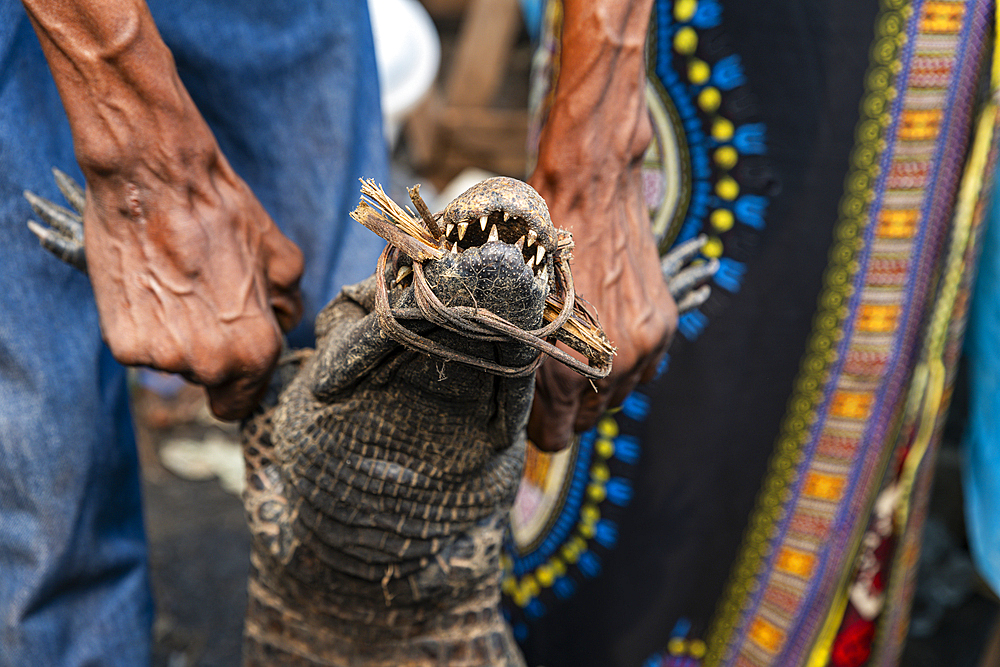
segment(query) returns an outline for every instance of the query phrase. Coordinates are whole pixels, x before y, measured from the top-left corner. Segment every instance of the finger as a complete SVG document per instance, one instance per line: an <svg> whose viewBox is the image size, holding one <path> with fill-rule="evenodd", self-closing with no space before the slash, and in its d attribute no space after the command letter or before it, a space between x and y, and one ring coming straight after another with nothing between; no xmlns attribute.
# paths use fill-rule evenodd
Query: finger
<svg viewBox="0 0 1000 667"><path fill-rule="evenodd" d="M283 234L276 226L272 226L271 231L265 236L266 252L266 270L270 282L282 290L288 290L297 289L304 267L304 260L302 252L296 244Z"/></svg>
<svg viewBox="0 0 1000 667"><path fill-rule="evenodd" d="M270 286L269 302L282 332L287 333L297 325L302 316L304 308L301 293L297 288L290 292L280 292Z"/></svg>
<svg viewBox="0 0 1000 667"><path fill-rule="evenodd" d="M664 278L669 280L674 277L683 265L694 257L701 249L707 241L707 236L703 234L695 238L681 244L677 246L667 253L661 260L661 268Z"/></svg>
<svg viewBox="0 0 1000 667"><path fill-rule="evenodd" d="M609 407L610 395L605 391L597 391L588 383L584 388L581 396L580 405L573 423L573 429L575 433L580 433L588 430L593 427Z"/></svg>
<svg viewBox="0 0 1000 667"><path fill-rule="evenodd" d="M563 449L571 443L574 435L573 427L576 416L579 410L580 393L579 382L583 378L566 376L557 365L545 363L538 371L538 380L528 424L528 436L536 446L544 451L553 452Z"/></svg>
<svg viewBox="0 0 1000 667"><path fill-rule="evenodd" d="M303 255L299 247L274 227L273 234L269 234L266 240L268 247L266 258L266 274L270 304L283 332L289 331L300 321L303 311L303 304L299 284L304 265Z"/></svg>
<svg viewBox="0 0 1000 667"><path fill-rule="evenodd" d="M540 450L551 453L561 451L570 445L574 436L572 413L561 412L557 414L543 409L537 409L533 405L528 424L528 436L532 443Z"/></svg>

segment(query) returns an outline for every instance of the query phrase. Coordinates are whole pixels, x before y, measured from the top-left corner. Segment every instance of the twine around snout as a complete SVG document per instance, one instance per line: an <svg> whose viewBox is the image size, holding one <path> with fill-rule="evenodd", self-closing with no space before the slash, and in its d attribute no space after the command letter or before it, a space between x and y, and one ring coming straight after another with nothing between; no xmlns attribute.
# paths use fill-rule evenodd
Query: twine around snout
<svg viewBox="0 0 1000 667"><path fill-rule="evenodd" d="M389 336L405 347L448 361L458 362L498 376L521 377L533 374L543 361L542 352L588 378L599 379L607 375L609 368L595 368L585 364L561 350L547 340L572 316L575 300L575 293L572 276L565 258L559 255L553 255L556 288L564 294L564 302L558 316L548 324L536 330L525 330L484 308L465 306L445 306L433 292L423 272L423 262L413 262L413 284L417 308L392 309L389 303L385 272L388 261L398 250L388 244L379 258L376 275L375 311L380 323ZM518 366L508 366L452 349L406 328L398 320L426 320L471 339L494 342L508 342L515 341L533 348L539 352L531 362Z"/></svg>

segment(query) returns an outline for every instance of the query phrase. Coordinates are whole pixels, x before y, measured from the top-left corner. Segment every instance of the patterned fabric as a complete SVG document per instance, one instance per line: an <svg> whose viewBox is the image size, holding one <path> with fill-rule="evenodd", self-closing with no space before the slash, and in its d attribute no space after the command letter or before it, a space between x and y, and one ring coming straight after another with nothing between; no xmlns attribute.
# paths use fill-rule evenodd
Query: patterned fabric
<svg viewBox="0 0 1000 667"><path fill-rule="evenodd" d="M536 455L514 512L507 586L511 619L531 663L550 665L832 665L895 664L905 632L931 471L960 346L983 209L982 183L991 179L994 111L989 108L969 149L993 6L986 2L772 2L748 3L680 0L657 3L650 32L651 111L657 131L646 177L654 227L664 247L702 232L711 236L704 256L723 260L710 302L682 320L667 371L561 456Z"/></svg>

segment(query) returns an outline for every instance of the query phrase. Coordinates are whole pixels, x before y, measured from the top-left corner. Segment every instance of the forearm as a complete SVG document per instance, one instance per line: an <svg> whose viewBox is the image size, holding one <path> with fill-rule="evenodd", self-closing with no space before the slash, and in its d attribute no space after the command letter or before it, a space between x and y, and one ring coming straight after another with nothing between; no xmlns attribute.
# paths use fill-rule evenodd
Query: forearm
<svg viewBox="0 0 1000 667"><path fill-rule="evenodd" d="M172 156L163 155L158 161L159 153L170 150L209 152L216 150L213 139L177 76L172 55L161 39L147 7L142 0L23 0L50 66L72 129L77 157L85 171L128 170L131 162L139 158L164 163L172 162Z"/></svg>
<svg viewBox="0 0 1000 667"><path fill-rule="evenodd" d="M623 167L637 166L651 135L645 100L645 42L652 0L635 0L631 2L580 0L566 0L565 5L559 73L551 112L540 139L538 175L542 177L571 170L577 172L588 164L596 168L585 170L591 178L620 179Z"/></svg>
<svg viewBox="0 0 1000 667"><path fill-rule="evenodd" d="M650 0L627 2L596 2L592 0L566 0L560 66L552 109L540 140L538 164L531 183L542 192L562 224L575 233L578 263L596 261L596 254L616 265L630 260L630 256L642 255L647 263L654 261L656 254L642 192L640 171L642 157L652 134L645 99L645 43L651 7ZM621 266L600 272L602 280L584 281L582 287L590 287L589 299L621 275Z"/></svg>
<svg viewBox="0 0 1000 667"><path fill-rule="evenodd" d="M575 242L573 272L577 292L596 308L609 338L618 350L610 377L596 384L599 390L547 363L540 370L528 435L545 450L567 445L574 430L581 431L593 424L608 405L618 404L637 383L651 378L676 325L676 309L662 277L656 243L651 231L641 178L642 158L652 134L645 101L645 42L652 0L565 0L559 73L552 106L540 139L537 167L529 181L547 201L554 224L573 232Z"/></svg>

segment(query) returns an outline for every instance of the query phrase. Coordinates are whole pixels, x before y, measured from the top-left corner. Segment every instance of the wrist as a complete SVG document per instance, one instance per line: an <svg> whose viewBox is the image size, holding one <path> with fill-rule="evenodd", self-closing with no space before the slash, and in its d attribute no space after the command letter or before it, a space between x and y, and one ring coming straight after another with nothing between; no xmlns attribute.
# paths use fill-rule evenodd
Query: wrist
<svg viewBox="0 0 1000 667"><path fill-rule="evenodd" d="M617 187L620 182L637 178L641 160L652 134L646 106L645 43L651 3L647 0L629 2L592 0L566 0L560 56L560 65L551 110L540 138L537 175L540 179L568 182L579 181L582 187L607 184Z"/></svg>

